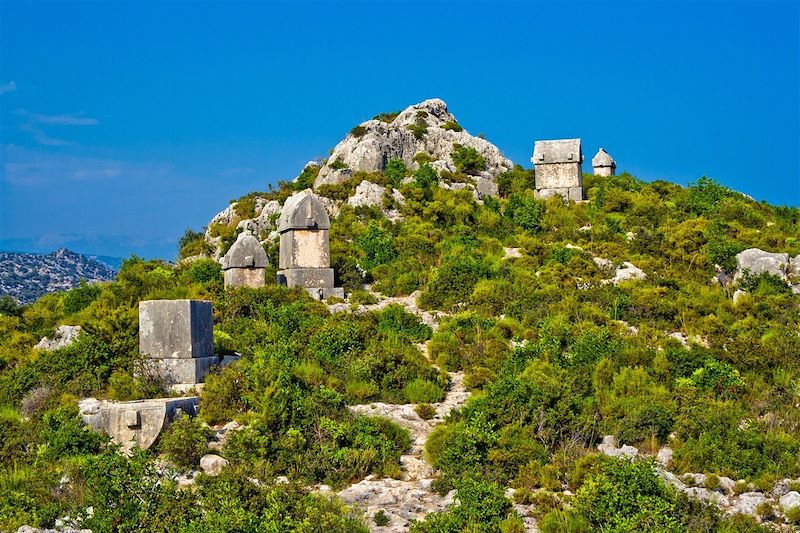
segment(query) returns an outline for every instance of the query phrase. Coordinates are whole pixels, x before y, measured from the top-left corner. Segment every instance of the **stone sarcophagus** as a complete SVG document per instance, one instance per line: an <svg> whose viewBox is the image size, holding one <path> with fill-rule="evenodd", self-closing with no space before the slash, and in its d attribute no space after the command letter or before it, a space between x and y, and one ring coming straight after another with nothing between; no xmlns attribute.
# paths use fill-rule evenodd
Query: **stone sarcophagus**
<svg viewBox="0 0 800 533"><path fill-rule="evenodd" d="M79 410L84 422L96 430L106 433L126 452L135 446L144 449L149 448L171 421L183 414L196 416L200 397L191 397L150 399L124 402L100 400L92 398L83 399L79 403Z"/></svg>
<svg viewBox="0 0 800 533"><path fill-rule="evenodd" d="M208 301L192 300L147 300L139 302L139 320L140 354L144 356L144 365L143 372L159 379L167 386L201 383L211 367L219 363L219 357L214 355L212 303Z"/></svg>
<svg viewBox="0 0 800 533"><path fill-rule="evenodd" d="M344 297L343 289L334 287L334 272L330 265L329 234L330 220L324 206L311 189L307 189L292 196L286 200L278 222L278 231L280 235L280 250L278 282L289 287L303 287L313 296L320 299L332 296Z"/></svg>
<svg viewBox="0 0 800 533"><path fill-rule="evenodd" d="M616 168L616 164L613 158L607 153L605 149L601 147L592 159L592 165L594 174L600 176L611 176L615 175Z"/></svg>
<svg viewBox="0 0 800 533"><path fill-rule="evenodd" d="M545 198L559 194L566 201L570 200L577 201L583 200L582 177L582 167L583 157L580 139L564 139L558 140L535 141L534 152L531 160L535 167L535 195L540 198Z"/></svg>
<svg viewBox="0 0 800 533"><path fill-rule="evenodd" d="M224 287L236 287L240 286L255 287L265 286L265 271L270 261L261 243L250 232L242 232L222 259L222 266L224 274Z"/></svg>

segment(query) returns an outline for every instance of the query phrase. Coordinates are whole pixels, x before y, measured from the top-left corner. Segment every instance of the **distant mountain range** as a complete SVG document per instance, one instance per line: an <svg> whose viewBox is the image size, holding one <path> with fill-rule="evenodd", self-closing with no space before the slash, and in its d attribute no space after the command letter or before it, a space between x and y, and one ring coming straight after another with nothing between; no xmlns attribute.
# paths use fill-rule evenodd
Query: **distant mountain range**
<svg viewBox="0 0 800 533"><path fill-rule="evenodd" d="M39 254L15 252L0 252L0 295L10 295L22 303L31 303L44 294L71 289L79 285L81 280L88 282L108 281L113 279L122 259L102 256L88 256L73 252L63 247L49 254Z"/></svg>

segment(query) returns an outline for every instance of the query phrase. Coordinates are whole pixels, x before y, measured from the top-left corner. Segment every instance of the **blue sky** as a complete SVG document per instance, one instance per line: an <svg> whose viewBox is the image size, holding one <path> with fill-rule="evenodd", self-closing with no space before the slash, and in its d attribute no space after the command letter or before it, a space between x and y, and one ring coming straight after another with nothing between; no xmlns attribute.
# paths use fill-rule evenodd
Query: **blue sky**
<svg viewBox="0 0 800 533"><path fill-rule="evenodd" d="M662 178L685 184L705 174L760 200L800 206L800 9L798 2L409 2L135 2L0 2L0 137L3 146L0 185L0 248L46 252L63 245L83 253L174 258L176 241L186 227L200 228L232 198L296 175L307 160L323 156L356 124L380 112L397 110L426 98L441 97L468 131L484 134L513 160L528 167L534 139L581 137L588 157L603 145L624 169L644 179Z"/></svg>

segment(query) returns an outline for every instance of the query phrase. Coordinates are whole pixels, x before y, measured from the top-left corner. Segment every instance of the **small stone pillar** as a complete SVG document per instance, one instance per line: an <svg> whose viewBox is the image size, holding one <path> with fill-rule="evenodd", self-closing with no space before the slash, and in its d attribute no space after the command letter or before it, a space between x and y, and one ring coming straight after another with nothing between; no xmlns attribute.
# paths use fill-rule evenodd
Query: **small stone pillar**
<svg viewBox="0 0 800 533"><path fill-rule="evenodd" d="M592 159L592 165L594 174L600 176L615 176L616 164L613 158L601 147L597 153Z"/></svg>
<svg viewBox="0 0 800 533"><path fill-rule="evenodd" d="M547 198L552 196L559 195L566 201L570 200L579 201L583 199L582 178L582 167L583 157L580 139L563 139L559 140L553 140L535 141L534 152L531 160L535 167L535 196L539 198Z"/></svg>
<svg viewBox="0 0 800 533"><path fill-rule="evenodd" d="M222 259L222 266L224 274L224 287L232 287L245 286L254 288L265 286L265 271L269 263L268 257L261 243L250 232L244 232L239 234L237 239Z"/></svg>
<svg viewBox="0 0 800 533"><path fill-rule="evenodd" d="M315 298L322 299L332 296L344 297L343 288L334 288L334 272L330 265L329 236L330 220L322 203L310 188L287 198L278 222L278 231L280 235L280 253L279 266L281 270L277 272L278 283L291 287L303 287Z"/></svg>
<svg viewBox="0 0 800 533"><path fill-rule="evenodd" d="M139 319L140 353L147 358L145 372L160 379L167 386L200 384L210 369L219 362L219 357L214 354L212 304L208 301L182 299L184 300L148 300L139 302Z"/></svg>

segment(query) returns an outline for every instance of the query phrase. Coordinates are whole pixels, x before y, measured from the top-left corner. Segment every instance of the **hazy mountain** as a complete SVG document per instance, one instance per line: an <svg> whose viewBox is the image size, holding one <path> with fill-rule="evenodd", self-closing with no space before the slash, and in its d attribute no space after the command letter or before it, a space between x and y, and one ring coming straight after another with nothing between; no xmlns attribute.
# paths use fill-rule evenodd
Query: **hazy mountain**
<svg viewBox="0 0 800 533"><path fill-rule="evenodd" d="M81 280L88 282L107 281L115 278L115 270L111 265L115 258L85 256L62 248L49 254L40 254L13 252L0 252L0 294L10 295L23 303L28 303L47 293L65 290L78 286Z"/></svg>

